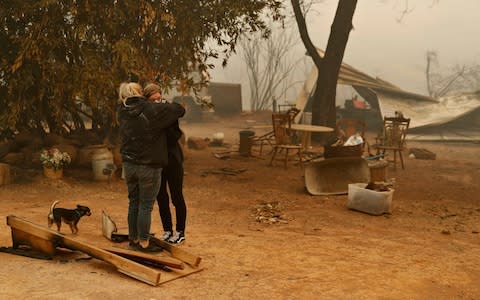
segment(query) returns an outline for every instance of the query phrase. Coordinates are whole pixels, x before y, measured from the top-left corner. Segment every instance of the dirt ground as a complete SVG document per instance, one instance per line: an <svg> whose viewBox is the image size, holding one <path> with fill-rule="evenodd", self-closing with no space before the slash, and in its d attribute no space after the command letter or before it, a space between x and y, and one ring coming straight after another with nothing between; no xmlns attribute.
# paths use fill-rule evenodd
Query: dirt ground
<svg viewBox="0 0 480 300"><path fill-rule="evenodd" d="M186 173L184 191L188 209L186 241L181 247L201 257L204 271L154 287L117 272L111 265L96 259L84 260L85 254L62 252L52 260L42 260L0 253L0 299L289 299L480 299L480 144L454 143L449 144L409 142L407 146L425 148L437 154L437 160L422 160L406 158L406 169L389 167L387 177L396 179L392 215L374 216L346 209L347 195L333 196L310 196L305 189L302 168L291 163L285 171L280 162L272 167L268 166L268 158L242 157L234 153L224 160L213 157L212 152L226 149L210 147L204 150L187 150ZM94 214L80 221L77 239L99 246L112 245L101 234L101 211L105 209L121 229L126 229L127 207L127 191L124 182L118 179L110 183L93 181L91 171L67 168L63 180L53 181L44 178L40 170L15 170L15 183L0 187L0 211L3 218L11 214L45 226L50 203L58 199L61 207L74 207L77 203L89 206ZM239 130L243 130L251 118L259 124L266 120L250 114L206 123L182 123L186 136L210 137L216 132L224 132L226 141L234 150L239 141ZM4 220L0 225L0 246L11 246L11 230ZM276 209L276 223L257 221L259 214L269 208ZM157 205L153 217L152 232L162 234ZM214 174L210 171L223 168L246 171L233 175ZM71 236L67 227L61 231Z"/></svg>

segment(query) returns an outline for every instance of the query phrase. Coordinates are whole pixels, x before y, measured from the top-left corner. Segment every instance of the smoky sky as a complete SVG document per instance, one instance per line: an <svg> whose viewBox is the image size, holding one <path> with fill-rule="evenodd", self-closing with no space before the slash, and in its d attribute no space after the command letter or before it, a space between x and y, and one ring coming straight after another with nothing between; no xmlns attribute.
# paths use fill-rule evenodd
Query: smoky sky
<svg viewBox="0 0 480 300"><path fill-rule="evenodd" d="M438 56L438 65L433 66L436 71L447 73L456 66L480 64L480 0L408 0L408 13L402 16L405 0L358 0L353 22L354 30L351 31L343 61L373 77L377 76L411 92L426 94L425 68L427 51L436 51ZM330 27L334 17L337 1L328 0L317 6L315 11L307 17L308 29L312 40L317 47L325 49L330 31ZM246 74L238 71L243 70L241 61L235 56L226 69L218 68L211 72L214 81L242 83L243 98L248 97ZM306 51L301 41L296 52L300 56Z"/></svg>

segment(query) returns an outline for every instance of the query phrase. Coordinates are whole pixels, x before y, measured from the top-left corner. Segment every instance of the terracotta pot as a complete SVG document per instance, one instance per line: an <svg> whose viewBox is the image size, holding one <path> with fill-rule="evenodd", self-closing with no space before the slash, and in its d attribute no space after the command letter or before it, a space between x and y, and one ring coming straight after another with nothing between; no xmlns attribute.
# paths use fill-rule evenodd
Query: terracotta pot
<svg viewBox="0 0 480 300"><path fill-rule="evenodd" d="M63 169L59 169L55 170L56 169L52 168L43 167L43 170L44 176L50 179L59 179L63 177Z"/></svg>

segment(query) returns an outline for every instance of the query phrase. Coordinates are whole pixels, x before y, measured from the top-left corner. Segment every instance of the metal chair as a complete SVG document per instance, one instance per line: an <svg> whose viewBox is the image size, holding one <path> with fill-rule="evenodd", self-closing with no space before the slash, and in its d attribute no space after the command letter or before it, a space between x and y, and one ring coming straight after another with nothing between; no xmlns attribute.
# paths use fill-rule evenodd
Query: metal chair
<svg viewBox="0 0 480 300"><path fill-rule="evenodd" d="M398 117L385 117L383 124L383 130L376 139L376 143L372 146L377 149L377 155L381 155L385 156L387 151L393 151L394 158L388 162L394 162L394 168L396 168L397 152L403 169L404 169L404 163L402 153L403 149L404 151L405 140L408 130L410 122L410 118Z"/></svg>
<svg viewBox="0 0 480 300"><path fill-rule="evenodd" d="M272 156L270 161L270 165L272 165L277 153L281 151L285 151L284 162L284 168L287 169L287 165L289 156L289 151L296 151L296 155L298 156L301 166L302 164L302 153L303 148L301 144L297 144L293 142L293 132L291 129L291 124L296 116L300 111L295 108L291 108L285 113L276 113L272 114L272 123L275 140L275 144L273 147L273 151Z"/></svg>

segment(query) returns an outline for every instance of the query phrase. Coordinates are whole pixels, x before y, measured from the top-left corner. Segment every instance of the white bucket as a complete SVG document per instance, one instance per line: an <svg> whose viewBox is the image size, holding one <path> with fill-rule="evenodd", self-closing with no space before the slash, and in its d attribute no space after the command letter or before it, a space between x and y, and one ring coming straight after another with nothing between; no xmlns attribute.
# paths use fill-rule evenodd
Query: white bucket
<svg viewBox="0 0 480 300"><path fill-rule="evenodd" d="M108 148L100 148L95 150L92 154L92 164L93 176L94 180L108 180L113 174L114 170L112 170L113 165L113 156L111 152Z"/></svg>
<svg viewBox="0 0 480 300"><path fill-rule="evenodd" d="M82 167L88 168L91 166L92 156L95 151L105 149L107 145L101 144L97 144L95 145L91 145L83 147L78 150L76 162L77 166Z"/></svg>
<svg viewBox="0 0 480 300"><path fill-rule="evenodd" d="M374 215L381 215L385 213L392 213L392 201L394 189L389 189L389 191L377 191L366 189L367 183L353 183L348 185L348 201L347 208L363 212Z"/></svg>

